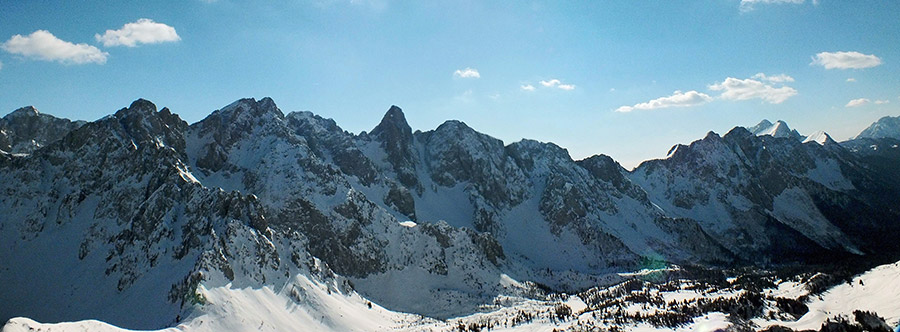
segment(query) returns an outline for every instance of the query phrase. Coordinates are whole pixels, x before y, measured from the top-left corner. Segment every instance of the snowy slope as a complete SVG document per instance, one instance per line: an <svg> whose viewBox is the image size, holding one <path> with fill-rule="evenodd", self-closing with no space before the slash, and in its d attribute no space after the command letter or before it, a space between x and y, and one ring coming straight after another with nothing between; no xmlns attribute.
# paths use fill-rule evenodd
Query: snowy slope
<svg viewBox="0 0 900 332"><path fill-rule="evenodd" d="M871 311L883 318L890 327L900 324L900 307L895 300L900 288L900 262L876 267L805 301L793 301L808 294L807 281L775 280L770 287L747 291L746 276L727 278L726 284L678 279L663 283L650 283L635 279L610 287L598 288L576 295L561 295L542 300L513 297L500 297L483 312L444 321L388 311L374 303L370 308L366 301L353 293L344 293L337 284L316 282L303 277L296 277L277 287L267 286L238 287L231 284L208 288L203 284L196 291L204 300L195 313L176 326L159 331L223 331L246 330L277 331L288 329L327 331L454 331L461 325L471 330L473 326L498 331L524 331L585 330L616 327L624 331L708 331L736 326L744 329L761 330L774 325L789 327L795 330L818 330L826 320L842 316L853 322L853 310ZM85 321L55 324L42 324L26 318L14 318L3 327L3 332L33 331L127 331L98 321ZM650 317L678 317L677 312L691 312L674 325ZM629 276L664 275L678 270L646 270ZM777 303L794 303L792 312ZM505 282L514 284L518 282L507 278ZM750 319L737 317L750 314ZM680 306L695 306L685 310ZM713 303L726 304L723 308Z"/></svg>
<svg viewBox="0 0 900 332"><path fill-rule="evenodd" d="M817 131L807 137L803 141L803 143L812 142L818 143L820 145L824 145L834 141L828 134L823 131Z"/></svg>

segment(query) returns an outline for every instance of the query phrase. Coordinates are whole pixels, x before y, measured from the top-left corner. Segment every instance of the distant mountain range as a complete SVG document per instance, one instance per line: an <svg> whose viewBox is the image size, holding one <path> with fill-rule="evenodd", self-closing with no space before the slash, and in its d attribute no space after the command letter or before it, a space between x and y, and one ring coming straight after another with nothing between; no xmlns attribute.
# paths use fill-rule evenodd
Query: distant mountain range
<svg viewBox="0 0 900 332"><path fill-rule="evenodd" d="M238 100L193 125L143 99L108 116L90 123L56 118L26 106L0 119L0 263L0 284L17 286L0 288L0 321L21 315L41 321L67 321L91 318L130 328L159 329L211 314L203 305L216 295L216 301L230 301L227 289L266 289L291 298L306 316L298 322L325 329L352 330L400 319L385 312L404 312L440 318L472 314L504 297L527 298L537 293L574 292L622 281L617 273L675 265L709 268L758 268L807 267L854 261L897 261L900 255L900 151L900 117L884 117L851 140L839 143L823 132L804 137L781 121L764 121L752 128L736 127L723 136L712 132L689 145L676 145L664 159L646 161L630 172L605 154L575 161L556 144L525 140L508 144L451 120L432 130L412 132L401 109L393 105L374 129L357 135L343 130L333 121L308 112L283 113L270 98ZM346 308L370 307L371 321L340 320ZM321 302L333 293L342 295L340 305ZM252 314L234 308L236 317Z"/></svg>

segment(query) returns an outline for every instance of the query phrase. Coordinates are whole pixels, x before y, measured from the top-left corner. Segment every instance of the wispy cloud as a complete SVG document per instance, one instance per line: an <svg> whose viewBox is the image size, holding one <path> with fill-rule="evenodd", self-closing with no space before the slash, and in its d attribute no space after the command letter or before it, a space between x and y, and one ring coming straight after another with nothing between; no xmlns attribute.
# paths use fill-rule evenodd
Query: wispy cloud
<svg viewBox="0 0 900 332"><path fill-rule="evenodd" d="M702 105L713 100L713 98L706 94L692 90L687 92L675 91L671 96L661 97L647 102L636 104L632 106L622 106L615 110L617 112L630 112L634 110L648 110L675 107L686 107Z"/></svg>
<svg viewBox="0 0 900 332"><path fill-rule="evenodd" d="M741 0L740 7L740 11L752 11L756 5L761 4L802 4L805 0ZM815 5L817 1L814 0Z"/></svg>
<svg viewBox="0 0 900 332"><path fill-rule="evenodd" d="M464 78L480 78L480 74L477 69L475 69L467 67L468 68L455 70L453 74L455 77Z"/></svg>
<svg viewBox="0 0 900 332"><path fill-rule="evenodd" d="M535 87L533 85L529 84L523 84L525 85L521 85L520 88L525 91L535 91Z"/></svg>
<svg viewBox="0 0 900 332"><path fill-rule="evenodd" d="M856 79L854 78L848 78L847 77L846 82L856 82Z"/></svg>
<svg viewBox="0 0 900 332"><path fill-rule="evenodd" d="M454 97L455 100L462 103L470 103L474 101L474 92L470 89L469 89Z"/></svg>
<svg viewBox="0 0 900 332"><path fill-rule="evenodd" d="M874 67L879 65L883 62L880 58L874 55L868 55L858 52L853 51L849 52L823 52L816 54L813 58L811 65L818 65L822 66L826 69L861 69Z"/></svg>
<svg viewBox="0 0 900 332"><path fill-rule="evenodd" d="M108 53L102 51L96 47L84 43L76 44L62 40L45 30L38 30L26 36L18 35L14 35L0 46L3 50L12 54L20 55L28 58L40 60L57 62L65 64L80 64L93 63L102 64L107 61Z"/></svg>
<svg viewBox="0 0 900 332"><path fill-rule="evenodd" d="M123 27L117 30L107 30L103 35L95 34L95 39L106 47L119 46L135 47L139 44L150 44L179 41L181 39L174 28L162 23L158 23L146 18L142 18L134 22L125 24Z"/></svg>
<svg viewBox="0 0 900 332"><path fill-rule="evenodd" d="M785 74L781 74L777 75L769 76L763 73L758 73L751 77L752 78L759 79L765 81L776 83L794 82L795 80L794 78Z"/></svg>
<svg viewBox="0 0 900 332"><path fill-rule="evenodd" d="M542 86L550 88L557 88L563 90L569 91L573 90L577 87L576 86L572 84L566 84L562 83L559 79L551 79L547 80L543 80L539 82Z"/></svg>
<svg viewBox="0 0 900 332"><path fill-rule="evenodd" d="M0 63L0 70L2 70L3 64L1 60Z"/></svg>
<svg viewBox="0 0 900 332"><path fill-rule="evenodd" d="M729 77L723 82L710 85L709 89L715 91L723 91L718 98L729 100L738 100L761 99L766 102L773 104L779 104L791 97L797 94L796 90L788 86L781 86L777 87L772 84L767 84L761 81L750 78L746 79L740 79Z"/></svg>
<svg viewBox="0 0 900 332"><path fill-rule="evenodd" d="M845 106L845 107L849 108L854 107L858 107L863 106L869 104L874 104L878 105L891 103L889 102L891 101L886 99L882 100L877 100L873 101L867 98L861 98L857 99L854 99L848 102Z"/></svg>

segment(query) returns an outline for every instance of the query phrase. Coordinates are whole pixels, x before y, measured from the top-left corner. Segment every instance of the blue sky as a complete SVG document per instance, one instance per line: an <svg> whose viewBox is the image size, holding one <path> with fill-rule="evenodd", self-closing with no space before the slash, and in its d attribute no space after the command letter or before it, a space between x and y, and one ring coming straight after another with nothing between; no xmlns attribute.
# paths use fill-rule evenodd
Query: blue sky
<svg viewBox="0 0 900 332"><path fill-rule="evenodd" d="M402 106L413 129L431 130L447 119L460 119L476 129L510 143L524 137L557 143L578 159L603 152L630 168L645 159L663 157L670 146L702 138L709 129L723 134L736 125L751 126L763 119L782 119L805 135L823 129L839 140L850 138L879 117L900 113L900 1L765 0L633 1L446 1L336 0L282 1L191 0L131 2L49 1L0 1L0 114L28 104L55 116L89 120L100 118L142 97L169 108L191 123L239 98L271 96L283 111L307 110L335 120L345 129L356 133L373 128L390 105Z"/></svg>

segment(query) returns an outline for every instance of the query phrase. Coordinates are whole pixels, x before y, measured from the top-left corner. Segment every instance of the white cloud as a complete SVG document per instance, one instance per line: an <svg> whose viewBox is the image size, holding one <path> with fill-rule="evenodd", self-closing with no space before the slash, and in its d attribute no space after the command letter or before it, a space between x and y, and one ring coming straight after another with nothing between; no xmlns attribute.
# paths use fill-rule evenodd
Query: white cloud
<svg viewBox="0 0 900 332"><path fill-rule="evenodd" d="M775 83L795 82L794 78L785 74L774 75L772 76L768 76L763 73L758 73L751 78L754 78Z"/></svg>
<svg viewBox="0 0 900 332"><path fill-rule="evenodd" d="M469 68L468 67L460 70L456 70L453 74L455 77L466 78L480 78L480 74L477 69Z"/></svg>
<svg viewBox="0 0 900 332"><path fill-rule="evenodd" d="M860 99L855 99L848 102L848 103L844 106L849 108L852 107L857 107L865 105L870 103L870 100L866 98L858 98Z"/></svg>
<svg viewBox="0 0 900 332"><path fill-rule="evenodd" d="M181 40L174 28L165 24L155 22L150 19L142 18L134 22L125 24L123 27L117 30L107 30L103 35L95 34L95 39L106 47L119 46L135 47L139 44L151 44L167 42L173 42Z"/></svg>
<svg viewBox="0 0 900 332"><path fill-rule="evenodd" d="M533 85L529 84L524 84L526 85L521 85L520 88L525 91L534 91L535 89L535 87Z"/></svg>
<svg viewBox="0 0 900 332"><path fill-rule="evenodd" d="M854 78L849 78L845 81L848 82L856 82L856 79Z"/></svg>
<svg viewBox="0 0 900 332"><path fill-rule="evenodd" d="M576 86L572 84L564 84L558 79L552 79L548 80L543 80L539 83L545 87L553 88L553 87L568 91L575 90Z"/></svg>
<svg viewBox="0 0 900 332"><path fill-rule="evenodd" d="M540 81L540 84L546 87L553 87L561 83L560 80L556 79L552 79L550 80L544 80Z"/></svg>
<svg viewBox="0 0 900 332"><path fill-rule="evenodd" d="M891 103L889 102L891 101L886 99L882 100L877 100L873 101L867 98L858 98L860 99L855 99L848 102L848 103L844 106L849 108L852 107L858 107L863 106L869 104L874 104L878 105Z"/></svg>
<svg viewBox="0 0 900 332"><path fill-rule="evenodd" d="M868 55L853 51L854 52L823 52L816 54L813 58L811 65L820 65L827 69L859 69L875 67L882 63L881 59L874 55Z"/></svg>
<svg viewBox="0 0 900 332"><path fill-rule="evenodd" d="M109 53L103 52L96 47L84 43L76 44L62 40L45 30L38 30L27 36L15 35L1 45L0 48L10 53L30 58L47 61L53 61L66 64L78 64L93 63L102 64L106 62Z"/></svg>
<svg viewBox="0 0 900 332"><path fill-rule="evenodd" d="M741 11L749 11L753 10L755 5L760 4L802 4L805 0L741 0L740 7Z"/></svg>
<svg viewBox="0 0 900 332"><path fill-rule="evenodd" d="M722 91L720 98L728 100L738 100L761 99L766 102L773 104L779 104L791 97L797 94L796 90L790 87L786 86L775 87L774 85L764 83L760 81L752 79L740 79L729 77L723 82L710 85L709 89L715 91Z"/></svg>
<svg viewBox="0 0 900 332"><path fill-rule="evenodd" d="M648 110L675 107L688 107L701 105L711 101L713 98L708 95L693 90L685 93L676 90L671 96L661 97L647 102L641 103L631 106L622 106L615 110L617 112L630 112L634 110Z"/></svg>

